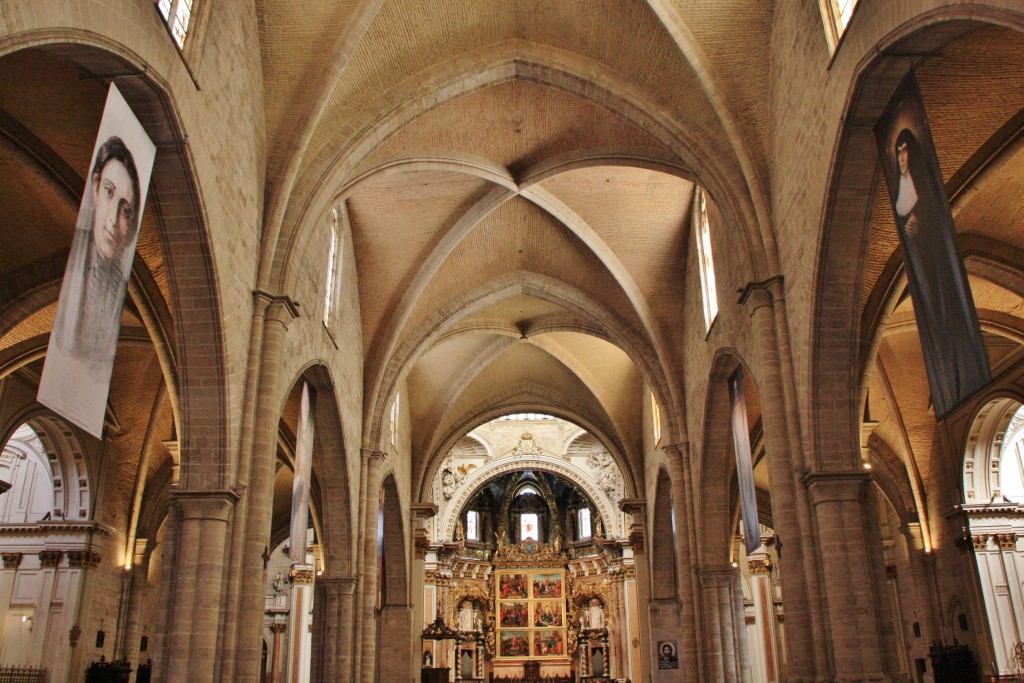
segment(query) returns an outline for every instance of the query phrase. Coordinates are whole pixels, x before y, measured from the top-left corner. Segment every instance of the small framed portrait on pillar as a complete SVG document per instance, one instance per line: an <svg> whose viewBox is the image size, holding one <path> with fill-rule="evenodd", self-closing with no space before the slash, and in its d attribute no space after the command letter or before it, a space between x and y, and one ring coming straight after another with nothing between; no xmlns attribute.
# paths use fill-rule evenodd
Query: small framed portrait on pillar
<svg viewBox="0 0 1024 683"><path fill-rule="evenodd" d="M657 642L658 662L658 669L679 669L678 660L677 641L672 640Z"/></svg>

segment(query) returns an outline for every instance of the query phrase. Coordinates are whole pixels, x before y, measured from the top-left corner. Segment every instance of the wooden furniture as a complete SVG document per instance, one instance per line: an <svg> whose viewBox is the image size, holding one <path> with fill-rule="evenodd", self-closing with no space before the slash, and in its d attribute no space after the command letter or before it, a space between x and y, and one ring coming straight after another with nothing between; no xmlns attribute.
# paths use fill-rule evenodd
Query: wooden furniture
<svg viewBox="0 0 1024 683"><path fill-rule="evenodd" d="M446 667L441 668L423 667L421 670L421 683L449 683L450 668Z"/></svg>

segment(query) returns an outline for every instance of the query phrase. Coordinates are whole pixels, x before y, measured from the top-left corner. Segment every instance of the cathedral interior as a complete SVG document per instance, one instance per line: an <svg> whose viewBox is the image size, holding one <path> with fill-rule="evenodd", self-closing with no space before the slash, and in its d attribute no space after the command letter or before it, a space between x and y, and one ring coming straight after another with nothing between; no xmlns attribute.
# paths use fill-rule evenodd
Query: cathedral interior
<svg viewBox="0 0 1024 683"><path fill-rule="evenodd" d="M1024 2L1008 0L0 0L0 682L474 683L762 683L1016 681L1024 665ZM96 185L90 165L109 87L114 84L157 149L116 342L101 439L37 399L80 204ZM987 362L984 385L946 410L936 394L928 350L963 340L957 327L931 332L900 244L907 233L875 130L909 73L918 81L961 265L926 273L936 283L964 272Z"/></svg>

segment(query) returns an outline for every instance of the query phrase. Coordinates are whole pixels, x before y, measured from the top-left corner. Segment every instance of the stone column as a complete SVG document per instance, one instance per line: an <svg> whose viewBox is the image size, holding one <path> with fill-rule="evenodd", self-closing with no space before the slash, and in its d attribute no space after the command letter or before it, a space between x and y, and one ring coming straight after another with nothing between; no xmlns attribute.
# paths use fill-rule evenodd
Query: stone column
<svg viewBox="0 0 1024 683"><path fill-rule="evenodd" d="M150 549L147 539L141 539L137 538L135 551L130 572L131 576L131 586L129 592L124 631L122 641L121 657L131 662L134 670L140 664L144 663L139 655L139 646L141 634L141 613L144 607L145 597L148 590L148 580Z"/></svg>
<svg viewBox="0 0 1024 683"><path fill-rule="evenodd" d="M314 650L312 658L312 681L340 681L351 680L353 659L353 602L356 577L327 577L317 577L315 584L316 596L314 607Z"/></svg>
<svg viewBox="0 0 1024 683"><path fill-rule="evenodd" d="M649 591L650 581L647 557L646 533L647 523L646 511L647 505L646 498L624 498L619 500L619 509L631 516L632 522L628 530L628 537L634 556L638 589L643 591L638 602L642 604L650 599ZM640 619L641 632L633 636L639 638L641 650L640 656L644 670L649 672L652 665L651 636L648 619Z"/></svg>
<svg viewBox="0 0 1024 683"><path fill-rule="evenodd" d="M359 572L361 601L357 631L361 638L356 681L372 682L375 676L376 656L376 615L378 587L377 542L378 509L381 480L380 474L386 454L377 451L363 450L363 467L365 472L364 481L363 521L364 525L361 565Z"/></svg>
<svg viewBox="0 0 1024 683"><path fill-rule="evenodd" d="M806 475L805 481L814 509L823 574L830 578L825 587L836 681L888 681L881 655L883 650L876 612L876 597L872 583L863 501L864 490L871 477L862 471Z"/></svg>
<svg viewBox="0 0 1024 683"><path fill-rule="evenodd" d="M214 680L215 665L220 656L217 646L222 603L222 577L227 540L228 518L239 497L231 490L179 490L171 492L171 504L180 514L180 528L177 539L176 564L173 583L167 588L170 598L170 611L165 656L160 659L163 670L157 673L158 679L176 683L200 683ZM262 609L259 618L262 625Z"/></svg>
<svg viewBox="0 0 1024 683"><path fill-rule="evenodd" d="M291 592L288 625L289 629L288 648L288 683L299 683L303 680L308 680L308 668L309 652L307 635L310 629L309 608L313 588L314 572L312 566L304 563L293 563L290 572Z"/></svg>
<svg viewBox="0 0 1024 683"><path fill-rule="evenodd" d="M234 657L226 657L224 675L230 680L230 664L234 665L234 680L240 683L258 683L260 677L261 639L265 596L266 566L264 555L269 549L278 430L281 403L284 395L281 385L281 364L288 325L299 315L295 305L286 297L269 297L266 304L259 369L259 380L256 389L254 419L252 425L252 448L248 470L248 485L244 494L244 530L234 531L244 538L238 559L239 569L236 581L238 595Z"/></svg>
<svg viewBox="0 0 1024 683"><path fill-rule="evenodd" d="M785 550L779 554L786 618L787 642L790 646L787 658L791 681L812 681L829 676L829 669L819 583L807 492L798 482L805 469L794 409L786 386L787 378L783 373L785 354L781 353L776 308L784 312L781 278L777 277L761 282L748 284L741 294L740 303L749 309L753 336L758 355L756 373L763 416L765 445L771 494L774 529Z"/></svg>
<svg viewBox="0 0 1024 683"><path fill-rule="evenodd" d="M776 622L771 577L772 564L767 553L756 552L748 556L748 569L750 574L752 599L754 604L755 620L754 627L757 639L763 651L766 679L769 683L773 683L782 679L780 649L775 626Z"/></svg>
<svg viewBox="0 0 1024 683"><path fill-rule="evenodd" d="M678 599L680 607L681 635L678 653L681 669L699 675L701 665L698 645L700 641L699 622L697 618L699 593L696 578L696 537L693 504L693 492L690 486L689 449L687 443L665 446L672 486L672 496L675 509L678 591Z"/></svg>
<svg viewBox="0 0 1024 683"><path fill-rule="evenodd" d="M733 683L749 682L749 666L745 666L742 660L747 657L745 635L745 625L742 606L742 592L738 585L738 572L734 567L720 568L703 568L698 571L703 593L703 604L707 620L705 632L707 667L711 680Z"/></svg>
<svg viewBox="0 0 1024 683"><path fill-rule="evenodd" d="M286 658L285 648L287 624L283 622L275 622L270 625L271 632L273 635L273 647L272 658L270 666L270 679L271 683L283 683L284 679L284 669Z"/></svg>
<svg viewBox="0 0 1024 683"><path fill-rule="evenodd" d="M412 537L414 554L410 577L410 596L422 596L424 592L425 560L431 544L426 522L437 514L439 508L435 503L413 503L411 507L412 519ZM425 606L422 600L412 600L413 609L412 650L416 655L412 662L412 675L419 680L422 667L422 648L419 637L425 620L424 615ZM482 678L482 649L476 658L481 668L478 676Z"/></svg>

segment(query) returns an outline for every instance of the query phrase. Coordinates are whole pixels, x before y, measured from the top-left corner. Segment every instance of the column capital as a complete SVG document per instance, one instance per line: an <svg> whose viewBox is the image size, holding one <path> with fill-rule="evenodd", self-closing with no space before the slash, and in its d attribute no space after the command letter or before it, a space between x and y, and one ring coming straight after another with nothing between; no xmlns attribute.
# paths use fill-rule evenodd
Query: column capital
<svg viewBox="0 0 1024 683"><path fill-rule="evenodd" d="M680 457L688 452L690 442L686 441L676 443L663 445L661 450L667 454L673 452L679 453Z"/></svg>
<svg viewBox="0 0 1024 683"><path fill-rule="evenodd" d="M239 499L239 494L230 489L208 489L204 490L176 489L171 491L170 496L172 501L179 506L185 519L209 519L226 522L232 508Z"/></svg>
<svg viewBox="0 0 1024 683"><path fill-rule="evenodd" d="M724 567L701 567L697 569L697 574L702 587L731 587L738 576L738 569L729 565Z"/></svg>
<svg viewBox="0 0 1024 683"><path fill-rule="evenodd" d="M816 505L827 502L859 502L863 489L872 479L872 474L862 471L847 471L845 472L834 472L808 473L801 480L809 492L812 504Z"/></svg>
<svg viewBox="0 0 1024 683"><path fill-rule="evenodd" d="M280 322L286 328L292 320L299 317L299 304L286 295L275 295L263 290L253 290L254 307L257 314L262 313L266 319Z"/></svg>
<svg viewBox="0 0 1024 683"><path fill-rule="evenodd" d="M98 567L102 560L102 556L98 552L91 550L80 551L67 551L68 563L69 567L74 568L90 569Z"/></svg>
<svg viewBox="0 0 1024 683"><path fill-rule="evenodd" d="M630 515L632 519L632 523L628 531L628 537L630 543L636 551L643 552L645 545L646 519L646 513L647 501L643 498L624 498L619 501L619 509Z"/></svg>
<svg viewBox="0 0 1024 683"><path fill-rule="evenodd" d="M6 552L1 555L3 566L4 569L17 569L20 565L23 554L19 552Z"/></svg>
<svg viewBox="0 0 1024 683"><path fill-rule="evenodd" d="M387 454L384 452L372 449L363 448L361 451L362 456L366 459L368 463L383 463L387 458Z"/></svg>
<svg viewBox="0 0 1024 683"><path fill-rule="evenodd" d="M340 595L353 595L358 581L356 577L349 577L318 577L315 584L327 592Z"/></svg>
<svg viewBox="0 0 1024 683"><path fill-rule="evenodd" d="M418 502L410 505L413 520L424 521L435 516L439 510L437 504L429 502Z"/></svg>
<svg viewBox="0 0 1024 683"><path fill-rule="evenodd" d="M749 282L739 291L738 304L750 307L751 312L761 307L774 305L775 301L781 300L784 292L784 278L780 274L761 281Z"/></svg>

